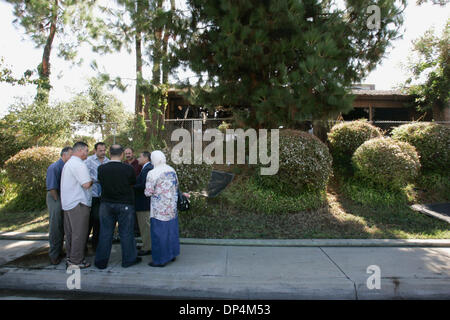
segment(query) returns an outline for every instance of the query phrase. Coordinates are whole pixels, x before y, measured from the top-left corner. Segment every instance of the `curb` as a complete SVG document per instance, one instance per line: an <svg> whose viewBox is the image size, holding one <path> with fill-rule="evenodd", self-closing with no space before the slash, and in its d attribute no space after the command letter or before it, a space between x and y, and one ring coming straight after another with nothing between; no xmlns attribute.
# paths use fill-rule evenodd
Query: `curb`
<svg viewBox="0 0 450 320"><path fill-rule="evenodd" d="M367 289L366 281L348 279L344 277L329 277L322 279L293 279L273 280L249 279L241 277L213 277L206 275L189 277L168 275L156 275L149 279L148 275L141 273L108 272L109 276L95 270L82 270L83 282L81 290L72 291L67 288L68 273L62 270L48 269L34 270L10 267L0 268L0 290L26 292L30 291L36 294L58 294L60 299L71 298L76 294L86 299L91 295L96 295L96 299L129 298L138 297L148 299L230 299L261 300L344 300L433 299L446 300L450 299L450 293L448 289L449 282L444 279L402 278L399 290L399 279L381 278L381 289L375 291Z"/></svg>
<svg viewBox="0 0 450 320"><path fill-rule="evenodd" d="M149 279L147 275L140 273L112 273L108 276L96 270L82 270L83 279L80 290L76 290L78 294L89 294L100 295L105 294L121 297L139 296L151 298L156 296L165 299L252 299L276 300L281 299L294 300L298 299L343 300L356 300L354 284L344 278L330 278L319 280L290 281L285 279L281 281L266 281L227 277L218 277L204 276L186 277L157 275ZM7 290L27 291L36 290L48 293L52 292L71 293L67 288L68 275L65 271L44 269L40 271L6 267L0 270L0 289Z"/></svg>
<svg viewBox="0 0 450 320"><path fill-rule="evenodd" d="M248 246L281 247L450 247L450 239L210 239L188 238L180 238L180 244L198 245L233 246ZM27 240L31 241L48 240L48 233L38 233L2 232L0 235L0 240Z"/></svg>
<svg viewBox="0 0 450 320"><path fill-rule="evenodd" d="M450 239L365 239L287 239L285 240L277 239L207 239L183 238L179 241L184 244L207 245L240 246L289 247L450 247Z"/></svg>

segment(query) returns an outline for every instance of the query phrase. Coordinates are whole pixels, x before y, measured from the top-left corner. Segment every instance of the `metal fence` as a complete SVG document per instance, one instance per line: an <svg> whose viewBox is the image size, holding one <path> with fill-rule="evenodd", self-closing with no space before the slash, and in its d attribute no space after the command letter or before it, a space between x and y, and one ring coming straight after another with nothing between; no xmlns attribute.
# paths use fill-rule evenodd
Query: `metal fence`
<svg viewBox="0 0 450 320"><path fill-rule="evenodd" d="M201 128L202 134L208 129L219 128L224 122L229 124L232 120L232 118L208 118L204 119L200 118L193 118L189 119L166 119L163 132L163 138L169 146L174 144L171 140L171 136L173 131L180 128L183 128L189 131L191 138L191 143L194 144L194 135L196 128L194 125L195 122L201 123Z"/></svg>

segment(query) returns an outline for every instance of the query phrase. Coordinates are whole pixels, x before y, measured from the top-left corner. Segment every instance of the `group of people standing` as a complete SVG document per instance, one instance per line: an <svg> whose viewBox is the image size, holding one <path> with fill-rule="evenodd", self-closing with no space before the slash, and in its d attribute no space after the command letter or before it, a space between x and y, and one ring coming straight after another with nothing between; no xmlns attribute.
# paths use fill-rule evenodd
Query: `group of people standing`
<svg viewBox="0 0 450 320"><path fill-rule="evenodd" d="M88 145L83 142L76 142L73 147L62 148L60 159L47 168L47 204L50 216L49 233L50 250L49 255L52 264L59 264L64 257L63 246L65 236L66 267L88 268L90 264L85 258L89 236L92 230L92 248L95 252L94 265L100 269L106 268L110 257L115 229L117 222L122 252L122 267L129 267L142 261L141 256L152 255L152 261L148 264L153 267L162 267L176 259L180 252L178 225L177 201L179 192L177 175L173 168L167 165L165 156L161 151L141 152L136 160L131 148L124 149L118 143L109 147L110 159L106 157L106 145L101 142L94 145L95 153L88 157ZM137 222L142 241L142 247L138 251L135 238L135 226Z"/></svg>

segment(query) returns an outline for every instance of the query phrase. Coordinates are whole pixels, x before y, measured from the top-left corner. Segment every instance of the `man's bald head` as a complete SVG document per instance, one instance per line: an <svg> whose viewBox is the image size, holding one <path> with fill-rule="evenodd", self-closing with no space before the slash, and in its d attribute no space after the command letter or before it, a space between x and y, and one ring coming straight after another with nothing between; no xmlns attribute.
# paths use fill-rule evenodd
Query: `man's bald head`
<svg viewBox="0 0 450 320"><path fill-rule="evenodd" d="M115 145L111 145L110 149L110 153L111 159L120 160L122 159L124 151L122 146L118 144L113 144Z"/></svg>

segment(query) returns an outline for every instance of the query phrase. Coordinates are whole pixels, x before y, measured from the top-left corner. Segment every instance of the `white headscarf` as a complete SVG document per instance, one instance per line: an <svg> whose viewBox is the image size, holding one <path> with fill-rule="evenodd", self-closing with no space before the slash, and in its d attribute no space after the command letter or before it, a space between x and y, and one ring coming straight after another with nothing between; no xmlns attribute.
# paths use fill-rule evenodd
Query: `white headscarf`
<svg viewBox="0 0 450 320"><path fill-rule="evenodd" d="M151 159L152 165L155 167L151 170L150 170L148 174L150 174L155 178L159 176L161 174L167 172L175 172L175 170L170 166L166 164L166 158L163 152L159 150L156 150L151 153Z"/></svg>
<svg viewBox="0 0 450 320"><path fill-rule="evenodd" d="M151 152L151 161L153 165L156 168L158 166L166 164L166 158L164 154L164 153L159 150L158 150Z"/></svg>

